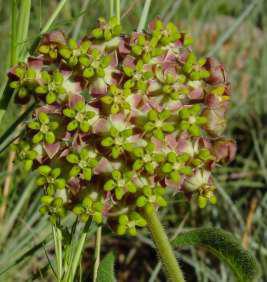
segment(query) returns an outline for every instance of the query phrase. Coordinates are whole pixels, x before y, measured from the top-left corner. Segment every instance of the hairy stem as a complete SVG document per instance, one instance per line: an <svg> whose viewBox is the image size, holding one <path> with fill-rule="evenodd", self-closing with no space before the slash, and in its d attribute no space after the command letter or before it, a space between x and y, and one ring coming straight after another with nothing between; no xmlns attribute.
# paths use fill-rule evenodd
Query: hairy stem
<svg viewBox="0 0 267 282"><path fill-rule="evenodd" d="M97 275L100 262L100 255L101 243L102 227L98 227L96 236L95 253L95 260L94 267L93 282L96 282L97 280Z"/></svg>
<svg viewBox="0 0 267 282"><path fill-rule="evenodd" d="M165 272L170 282L185 282L183 274L177 261L167 236L161 223L156 212L148 213L144 210L144 216L147 221L148 227L156 247L156 249L164 267Z"/></svg>

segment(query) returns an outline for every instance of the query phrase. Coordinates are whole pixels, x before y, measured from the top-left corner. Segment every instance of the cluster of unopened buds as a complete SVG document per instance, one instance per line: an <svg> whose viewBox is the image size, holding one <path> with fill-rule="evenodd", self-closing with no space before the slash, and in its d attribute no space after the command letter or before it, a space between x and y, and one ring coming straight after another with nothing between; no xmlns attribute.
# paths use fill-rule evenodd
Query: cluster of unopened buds
<svg viewBox="0 0 267 282"><path fill-rule="evenodd" d="M211 172L216 165L233 159L235 152L234 141L221 137L226 125L225 116L229 102L229 85L223 66L212 58L197 58L191 49L192 39L188 34L179 31L172 22L165 26L159 19L150 23L147 32L133 32L129 35L121 34L121 27L114 18L108 21L99 18L99 25L78 42L72 39L67 40L62 32L56 31L44 35L37 49L34 57L28 57L26 61L15 66L9 71L10 87L14 89L17 103L24 104L34 100L36 106L30 121L26 122L25 133L16 147L19 159L23 161L25 171L37 170L39 175L36 181L37 186L43 189L40 212L48 215L53 223L60 222L69 212L74 213L83 223L92 220L98 224L107 223L120 234L136 235L136 228L146 226L146 221L142 215L144 209L148 212L156 208L168 206L168 200L178 192L197 199L200 208L216 203L215 187L212 181Z"/></svg>

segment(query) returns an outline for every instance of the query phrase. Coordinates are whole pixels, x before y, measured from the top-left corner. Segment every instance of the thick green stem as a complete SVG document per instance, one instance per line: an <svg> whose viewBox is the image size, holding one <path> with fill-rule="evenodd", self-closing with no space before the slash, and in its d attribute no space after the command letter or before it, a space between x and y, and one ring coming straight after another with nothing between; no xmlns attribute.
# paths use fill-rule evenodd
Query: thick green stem
<svg viewBox="0 0 267 282"><path fill-rule="evenodd" d="M170 243L162 225L160 221L156 212L148 213L144 210L144 216L147 222L149 230L151 234L157 250L159 256L163 264L167 277L170 282L185 282L184 277L177 260L171 247Z"/></svg>

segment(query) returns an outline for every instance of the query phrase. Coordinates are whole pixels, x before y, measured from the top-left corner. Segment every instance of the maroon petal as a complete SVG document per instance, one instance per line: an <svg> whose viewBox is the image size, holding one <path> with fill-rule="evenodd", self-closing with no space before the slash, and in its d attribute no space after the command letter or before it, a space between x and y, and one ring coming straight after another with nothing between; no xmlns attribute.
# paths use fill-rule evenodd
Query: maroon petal
<svg viewBox="0 0 267 282"><path fill-rule="evenodd" d="M99 118L93 125L92 127L92 131L95 135L96 134L107 132L108 128L108 122L107 120L103 118Z"/></svg>
<svg viewBox="0 0 267 282"><path fill-rule="evenodd" d="M69 107L71 108L75 107L75 106L78 102L83 101L84 103L84 97L81 95L73 94L75 95L70 95L69 98Z"/></svg>
<svg viewBox="0 0 267 282"><path fill-rule="evenodd" d="M94 169L94 174L99 175L99 174L112 172L113 168L111 163L108 159L104 158L101 158L101 159L98 163L96 167Z"/></svg>
<svg viewBox="0 0 267 282"><path fill-rule="evenodd" d="M206 79L207 82L213 85L221 83L227 83L229 82L223 65L213 58L207 58L206 65L205 63L205 68L210 72L210 76Z"/></svg>
<svg viewBox="0 0 267 282"><path fill-rule="evenodd" d="M48 144L44 143L43 147L47 154L50 159L52 159L58 152L60 148L60 142L59 142L52 144Z"/></svg>
<svg viewBox="0 0 267 282"><path fill-rule="evenodd" d="M66 40L63 32L61 31L51 31L53 32L47 33L45 34L43 38L43 43L56 43L61 45L65 45L66 44Z"/></svg>
<svg viewBox="0 0 267 282"><path fill-rule="evenodd" d="M105 95L107 92L107 85L104 80L105 79L99 78L95 80L94 80L90 86L89 89L89 91L93 97L97 97Z"/></svg>
<svg viewBox="0 0 267 282"><path fill-rule="evenodd" d="M28 63L29 67L30 67L38 71L40 71L42 69L43 65L43 56L39 56L37 57L29 57L28 59Z"/></svg>
<svg viewBox="0 0 267 282"><path fill-rule="evenodd" d="M235 142L231 139L220 139L215 142L213 146L213 153L215 156L217 161L220 162L226 163L231 162L234 158L236 154L237 147Z"/></svg>

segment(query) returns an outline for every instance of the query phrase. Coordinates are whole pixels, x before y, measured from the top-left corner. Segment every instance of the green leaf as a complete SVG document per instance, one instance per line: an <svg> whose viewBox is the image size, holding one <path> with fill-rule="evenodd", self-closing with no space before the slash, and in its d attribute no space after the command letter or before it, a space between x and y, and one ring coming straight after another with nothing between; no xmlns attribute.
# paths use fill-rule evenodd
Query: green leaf
<svg viewBox="0 0 267 282"><path fill-rule="evenodd" d="M212 253L229 266L234 273L237 281L242 282L249 282L258 281L260 274L260 269L258 264L256 260L253 255L249 252L243 249L240 243L232 234L221 229L215 228L199 228L180 234L171 242L174 247L193 246L200 246L204 247Z"/></svg>
<svg viewBox="0 0 267 282"><path fill-rule="evenodd" d="M113 253L108 253L101 262L99 266L97 278L96 282L115 282L116 280L114 274L114 268L115 258Z"/></svg>

